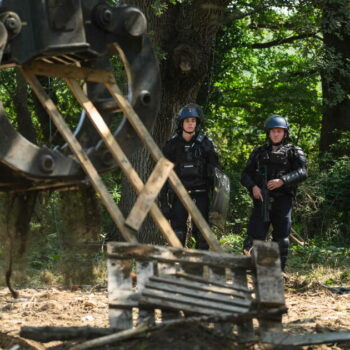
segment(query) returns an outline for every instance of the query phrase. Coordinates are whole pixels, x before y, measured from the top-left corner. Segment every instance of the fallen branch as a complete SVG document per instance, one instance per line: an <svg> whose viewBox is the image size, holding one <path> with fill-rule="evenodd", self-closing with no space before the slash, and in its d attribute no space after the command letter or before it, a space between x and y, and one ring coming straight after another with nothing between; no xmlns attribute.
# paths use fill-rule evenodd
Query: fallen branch
<svg viewBox="0 0 350 350"><path fill-rule="evenodd" d="M267 332L262 334L261 338L261 342L270 344L286 346L298 346L311 345L333 343L350 342L350 332L333 332L318 334L313 334L297 335L285 333Z"/></svg>
<svg viewBox="0 0 350 350"><path fill-rule="evenodd" d="M92 349L103 346L117 343L117 342L128 339L145 332L148 332L180 324L201 323L201 322L208 323L217 323L233 321L238 322L256 317L273 315L285 313L287 309L285 308L279 308L275 309L269 310L265 312L250 312L239 315L235 314L220 316L222 315L208 316L198 316L181 319L171 320L156 324L153 322L146 321L136 328L123 331L85 342L71 347L70 350L83 350Z"/></svg>
<svg viewBox="0 0 350 350"><path fill-rule="evenodd" d="M81 350L92 349L109 344L118 342L119 341L127 339L144 332L150 329L149 325L146 323L144 323L139 326L133 329L130 329L113 334L109 335L82 343L74 346L69 349L72 350Z"/></svg>
<svg viewBox="0 0 350 350"><path fill-rule="evenodd" d="M300 245L303 246L305 245L305 242L296 231L292 228L290 236L292 242L293 241L295 243Z"/></svg>
<svg viewBox="0 0 350 350"><path fill-rule="evenodd" d="M109 328L97 328L85 326L86 327L54 327L50 326L40 327L33 327L25 326L21 328L20 335L21 337L31 339L40 342L44 343L59 340L63 341L77 339L92 339L108 335L114 333L118 331L117 329Z"/></svg>

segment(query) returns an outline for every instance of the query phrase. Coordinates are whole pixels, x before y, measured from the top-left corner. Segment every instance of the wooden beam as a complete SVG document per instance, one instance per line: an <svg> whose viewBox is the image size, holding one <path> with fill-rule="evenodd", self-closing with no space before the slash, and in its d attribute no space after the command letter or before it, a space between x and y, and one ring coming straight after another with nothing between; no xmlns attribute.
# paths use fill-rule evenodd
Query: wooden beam
<svg viewBox="0 0 350 350"><path fill-rule="evenodd" d="M109 305L113 302L116 304L117 308L109 308L109 324L111 328L126 329L132 328L132 307L136 304L132 298L136 296L132 289L132 278L131 280L132 262L129 260L123 260L113 259L107 261L108 275L108 295Z"/></svg>
<svg viewBox="0 0 350 350"><path fill-rule="evenodd" d="M193 220L211 249L215 251L223 251L222 247L214 234L211 230L208 223L203 217L201 213L196 206L174 170L171 170L169 177L169 182L175 192L191 216L192 220ZM149 132L133 109L128 100L123 95L117 85L112 83L104 83L112 96L123 111L124 114L146 147L150 152L154 160L158 161L163 155L160 149Z"/></svg>
<svg viewBox="0 0 350 350"><path fill-rule="evenodd" d="M308 334L298 335L279 332L264 332L261 336L261 342L264 343L277 345L284 346L295 347L308 345L325 344L335 343L350 342L350 332L335 332L315 334Z"/></svg>
<svg viewBox="0 0 350 350"><path fill-rule="evenodd" d="M102 201L122 235L126 241L136 243L137 241L132 231L124 225L125 220L118 207L111 197L101 178L88 157L75 137L67 125L54 103L47 94L36 77L29 71L28 72L23 66L21 69L25 78L30 85L34 92L54 123L57 128L69 145L71 149L79 161L82 167L85 171L97 193L99 194Z"/></svg>
<svg viewBox="0 0 350 350"><path fill-rule="evenodd" d="M130 213L126 220L125 224L136 231L138 231L157 197L159 193L166 181L170 172L175 165L165 158L160 158L142 190L139 195Z"/></svg>
<svg viewBox="0 0 350 350"><path fill-rule="evenodd" d="M91 339L115 333L120 330L112 328L101 328L86 326L61 327L53 326L44 326L40 327L22 326L20 332L20 337L25 338L31 339L36 341L44 343L59 340L64 341L78 339Z"/></svg>
<svg viewBox="0 0 350 350"><path fill-rule="evenodd" d="M240 298L234 297L234 291L231 290L231 294L217 293L214 291L208 291L206 287L207 283L202 284L203 288L200 287L196 288L192 288L192 286L184 286L178 285L171 283L170 278L168 278L161 281L156 281L152 280L147 283L144 290L158 290L175 294L180 295L188 296L206 300L213 301L224 304L233 305L237 305L249 309L251 302L247 299Z"/></svg>
<svg viewBox="0 0 350 350"><path fill-rule="evenodd" d="M254 241L252 252L252 257L256 267L256 287L257 301L260 305L273 306L285 306L284 289L284 285L280 261L278 244L275 242Z"/></svg>
<svg viewBox="0 0 350 350"><path fill-rule="evenodd" d="M135 189L138 194L143 190L144 185L141 179L123 151L115 139L104 120L94 105L87 97L77 82L70 79L66 79L67 84L81 105L86 111L89 118L108 148L116 162L122 170L130 183ZM168 221L164 216L161 211L154 202L150 209L150 213L156 224L169 244L175 247L181 248L182 245L173 230Z"/></svg>
<svg viewBox="0 0 350 350"><path fill-rule="evenodd" d="M84 67L80 67L72 65L54 64L47 63L39 61L33 61L22 67L27 71L30 71L32 74L37 75L47 76L68 79L74 79L94 82L101 83L107 83L105 82L113 83L115 79L112 71Z"/></svg>
<svg viewBox="0 0 350 350"><path fill-rule="evenodd" d="M147 288L147 284L142 293L139 301L140 305L149 303L154 304L154 301L150 302L147 298L151 298L156 301L155 305L162 309L163 305L163 301L167 302L166 307L170 307L174 309L182 310L182 305L187 306L193 306L193 312L195 312L195 307L204 308L205 311L199 312L202 313L207 314L206 310L214 310L218 313L241 313L249 311L249 307L230 304L207 298L195 296L182 293L176 293L173 291L165 291L165 290Z"/></svg>
<svg viewBox="0 0 350 350"><path fill-rule="evenodd" d="M256 268L255 286L257 307L262 310L276 307L285 306L284 285L279 254L279 248L276 242L253 241L252 258ZM282 331L282 316L279 315L267 317L262 316L259 318L260 332L271 331Z"/></svg>
<svg viewBox="0 0 350 350"><path fill-rule="evenodd" d="M146 244L132 244L120 242L109 242L107 245L107 249L108 257L122 259L150 260L154 260L169 263L177 263L175 262L197 265L202 265L228 267L238 267L252 270L253 266L251 257L226 253L222 253L193 249L184 249L172 247L164 247ZM198 278L195 275L194 278Z"/></svg>
<svg viewBox="0 0 350 350"><path fill-rule="evenodd" d="M204 290L208 292L217 294L228 295L239 298L249 304L251 303L251 295L250 291L246 288L244 292L239 287L239 285L231 285L217 281L216 282L208 281L207 279L201 278L197 276L188 275L183 273L177 273L176 275L170 276L164 276L160 277L156 276L152 276L148 279L150 283L163 283L170 284L174 286L186 287L195 290Z"/></svg>

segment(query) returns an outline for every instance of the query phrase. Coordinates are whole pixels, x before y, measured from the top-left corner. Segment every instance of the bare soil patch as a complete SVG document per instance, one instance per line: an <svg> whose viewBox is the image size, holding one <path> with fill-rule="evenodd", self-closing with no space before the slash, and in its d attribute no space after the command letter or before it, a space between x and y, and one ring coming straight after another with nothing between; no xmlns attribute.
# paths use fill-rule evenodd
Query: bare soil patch
<svg viewBox="0 0 350 350"><path fill-rule="evenodd" d="M17 349L58 349L59 343L55 342L44 344L18 339L14 342L13 337L18 337L21 326L77 326L108 327L107 290L88 287L75 290L62 290L54 288L42 289L20 289L20 298L13 300L7 288L0 286L0 349L10 349L17 344L21 346ZM286 294L288 313L283 319L284 329L290 333L299 334L335 331L350 331L350 294L335 294L322 287L311 290L300 292L296 289L287 289ZM204 350L213 349L237 349L237 345L233 339L225 338L219 334L199 325L192 327L184 327L167 328L124 342L112 348L117 349L141 349L146 350L179 349ZM350 349L350 345L323 345L317 347L324 349Z"/></svg>

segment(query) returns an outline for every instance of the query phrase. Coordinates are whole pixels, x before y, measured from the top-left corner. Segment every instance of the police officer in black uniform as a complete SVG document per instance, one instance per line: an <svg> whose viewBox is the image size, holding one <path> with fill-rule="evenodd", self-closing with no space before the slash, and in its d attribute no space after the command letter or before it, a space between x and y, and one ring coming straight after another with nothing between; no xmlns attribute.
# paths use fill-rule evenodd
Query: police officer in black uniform
<svg viewBox="0 0 350 350"><path fill-rule="evenodd" d="M249 255L253 240L265 240L268 233L268 229L271 223L273 229L272 236L272 240L278 243L280 251L282 271L284 271L288 255L289 237L291 226L292 201L296 191L297 184L303 181L307 178L307 168L306 159L302 148L285 143L289 136L289 126L285 118L279 115L272 115L265 121L265 127L268 143L255 149L250 156L248 161L244 169L241 179L241 184L248 189L253 199L254 207L248 225L248 229L247 236L244 242L244 250L245 254ZM264 214L264 203L266 206Z"/></svg>
<svg viewBox="0 0 350 350"><path fill-rule="evenodd" d="M195 104L188 104L181 109L177 116L178 127L176 135L167 141L163 149L164 156L175 164L175 171L205 219L208 220L209 202L209 192L212 186L212 178L214 168L219 166L218 157L215 147L212 140L198 130L203 117L201 108ZM160 195L160 202L162 210L165 216L170 219L171 225L182 244L185 245L186 240L188 212L167 183L163 188ZM192 224L192 233L196 241L196 248L201 249L210 249L207 243L203 238L196 225Z"/></svg>

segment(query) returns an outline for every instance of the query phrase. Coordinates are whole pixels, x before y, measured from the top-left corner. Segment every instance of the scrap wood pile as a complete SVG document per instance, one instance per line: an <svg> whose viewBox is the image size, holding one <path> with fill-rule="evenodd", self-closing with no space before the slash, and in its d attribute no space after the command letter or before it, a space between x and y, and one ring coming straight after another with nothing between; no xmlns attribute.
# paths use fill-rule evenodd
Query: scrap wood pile
<svg viewBox="0 0 350 350"><path fill-rule="evenodd" d="M264 343L292 347L315 344L350 342L350 332L296 335L283 332L282 325L282 314L287 312L284 297L284 287L277 246L273 243L256 242L251 257L196 250L126 243L108 243L108 279L110 328L72 327L22 327L20 336L45 343L55 340L70 341L70 349L76 350L106 348L127 340L131 341L141 337L148 340L167 330L185 331L202 327L202 333L193 332L193 337L204 338L205 328L231 343L249 345L256 343ZM175 337L172 344L175 350L175 343L181 341ZM211 349L208 342L206 349Z"/></svg>

